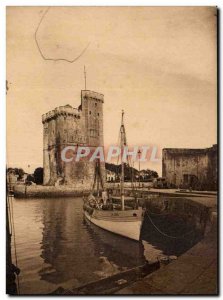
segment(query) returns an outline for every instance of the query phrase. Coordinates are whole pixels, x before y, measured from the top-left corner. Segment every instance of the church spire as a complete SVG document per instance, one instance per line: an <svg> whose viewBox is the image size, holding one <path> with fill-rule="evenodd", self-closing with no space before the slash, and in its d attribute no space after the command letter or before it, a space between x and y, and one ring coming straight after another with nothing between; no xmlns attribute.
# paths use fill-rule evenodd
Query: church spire
<svg viewBox="0 0 223 300"><path fill-rule="evenodd" d="M84 65L84 73L85 87L85 91L86 89L86 70Z"/></svg>

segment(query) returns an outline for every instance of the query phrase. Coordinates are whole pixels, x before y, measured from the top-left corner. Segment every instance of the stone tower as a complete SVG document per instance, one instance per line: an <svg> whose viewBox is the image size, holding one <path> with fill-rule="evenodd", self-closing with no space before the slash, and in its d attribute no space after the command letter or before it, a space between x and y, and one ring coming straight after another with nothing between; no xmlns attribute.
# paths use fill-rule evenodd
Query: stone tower
<svg viewBox="0 0 223 300"><path fill-rule="evenodd" d="M44 177L44 185L70 185L82 190L85 189L90 189L93 183L95 168L95 162L89 162L89 157L78 162L74 160L68 163L63 161L61 157L61 151L68 146L89 146L93 152L95 148L99 146L104 146L103 135L103 111L104 95L88 90L81 90L81 105L76 109L69 105L62 106L58 107L42 116L43 130L43 155ZM101 164L102 173L104 177L104 164Z"/></svg>
<svg viewBox="0 0 223 300"><path fill-rule="evenodd" d="M81 91L81 99L82 117L83 115L85 125L87 141L86 142L88 146L93 147L102 146L104 145L103 138L103 108L104 96L101 94L96 93L91 91L90 91L85 90Z"/></svg>

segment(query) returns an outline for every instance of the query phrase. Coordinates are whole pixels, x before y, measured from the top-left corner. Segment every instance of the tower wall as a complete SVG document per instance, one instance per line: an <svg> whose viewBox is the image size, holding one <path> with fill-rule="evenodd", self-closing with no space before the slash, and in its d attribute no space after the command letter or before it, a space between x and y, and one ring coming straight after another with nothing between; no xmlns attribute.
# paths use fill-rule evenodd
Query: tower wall
<svg viewBox="0 0 223 300"><path fill-rule="evenodd" d="M85 121L85 129L87 141L87 145L91 147L92 151L96 149L99 146L104 148L104 144L103 121L103 111L104 95L102 94L87 90L81 90L81 98L82 116ZM100 165L103 183L105 181L106 176L105 171L105 163L101 161ZM91 170L93 167L93 175L95 168L95 162L89 162L90 168Z"/></svg>
<svg viewBox="0 0 223 300"><path fill-rule="evenodd" d="M94 92L86 90L81 91L82 114L82 115L85 121L85 126L87 138L87 144L90 146L95 147L100 146L104 146L103 135L103 110L104 96L101 94Z"/></svg>
<svg viewBox="0 0 223 300"><path fill-rule="evenodd" d="M48 134L48 122L44 122L46 123L43 123L43 161L44 173L43 184L45 185L49 182L50 178L50 168L49 161L48 144L49 137Z"/></svg>
<svg viewBox="0 0 223 300"><path fill-rule="evenodd" d="M80 186L81 187L90 189L93 185L95 166L95 162L90 162L89 158L85 158L78 162L74 160L70 162L64 162L61 157L61 153L64 148L68 146L73 146L77 148L79 146L89 146L93 152L97 146L104 146L103 139L103 105L104 99L103 95L90 91L81 91L81 105L79 109L75 109L69 105L58 107L44 115L43 114L42 120L44 133L43 134L43 154L44 176L44 185L55 185L60 184ZM104 162L101 166L103 177L104 179L105 171Z"/></svg>

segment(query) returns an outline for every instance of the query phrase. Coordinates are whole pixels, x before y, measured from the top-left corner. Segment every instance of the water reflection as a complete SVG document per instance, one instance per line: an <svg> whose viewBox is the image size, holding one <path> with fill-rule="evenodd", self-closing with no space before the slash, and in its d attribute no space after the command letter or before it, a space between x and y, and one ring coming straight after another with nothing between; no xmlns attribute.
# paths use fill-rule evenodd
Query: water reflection
<svg viewBox="0 0 223 300"><path fill-rule="evenodd" d="M119 266L120 271L125 269L144 264L146 260L144 253L144 247L142 243L131 240L111 233L99 228L85 219L83 221L86 226L86 228L90 235L91 235L94 242L94 250L96 256L102 255L107 257L112 262Z"/></svg>
<svg viewBox="0 0 223 300"><path fill-rule="evenodd" d="M46 201L46 204L43 210L43 238L41 244L42 251L41 256L46 264L39 272L40 278L46 281L58 284L61 284L71 280L73 285L77 286L85 282L98 279L97 275L93 273L97 268L98 263L94 251L94 241L85 229L82 220L82 203L81 199L56 199L52 201Z"/></svg>
<svg viewBox="0 0 223 300"><path fill-rule="evenodd" d="M202 236L199 232L195 231L193 227L185 223L181 216L172 214L168 214L166 215L150 215L150 217L145 217L142 229L142 237L144 241L144 246L149 254L144 253L150 259L154 260L157 256L162 255L174 255L178 256L185 252L186 250L190 248L200 240ZM160 232L156 229L159 228ZM152 244L152 249L150 248ZM147 250L150 249L150 251Z"/></svg>
<svg viewBox="0 0 223 300"><path fill-rule="evenodd" d="M178 255L180 251L185 251L186 247L184 243L173 245L173 241L167 241L156 233L146 219L142 229L143 243L139 243L115 235L99 228L83 219L82 202L81 198L74 199L70 198L56 199L42 199L14 200L14 212L18 258L21 271L20 282L20 289L23 294L45 294L51 292L61 285L65 288L73 288L90 282L142 264L147 260L149 261L156 260L160 254L173 254Z"/></svg>

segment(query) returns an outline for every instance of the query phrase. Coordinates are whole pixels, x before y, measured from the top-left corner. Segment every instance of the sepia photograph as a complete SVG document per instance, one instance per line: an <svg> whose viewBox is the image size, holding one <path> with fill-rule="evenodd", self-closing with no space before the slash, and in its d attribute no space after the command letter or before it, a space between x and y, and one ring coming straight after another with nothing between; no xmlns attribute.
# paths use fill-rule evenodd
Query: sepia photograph
<svg viewBox="0 0 223 300"><path fill-rule="evenodd" d="M116 296L133 295L176 295L199 296L219 294L218 271L219 266L218 251L218 167L219 163L218 124L218 25L219 10L217 6L6 6L6 201L6 295L112 295Z"/></svg>

